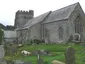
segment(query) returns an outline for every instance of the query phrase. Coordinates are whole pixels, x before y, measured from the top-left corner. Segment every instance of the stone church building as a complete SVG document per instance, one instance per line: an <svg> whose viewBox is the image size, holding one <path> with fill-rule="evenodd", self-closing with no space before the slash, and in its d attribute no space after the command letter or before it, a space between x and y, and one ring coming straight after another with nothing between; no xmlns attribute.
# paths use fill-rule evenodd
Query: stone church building
<svg viewBox="0 0 85 64"><path fill-rule="evenodd" d="M34 12L33 10L29 10L29 12L27 11L18 11L16 12L15 21L15 25L17 32L17 37L19 44L20 42L24 43L29 41L30 40L36 39L40 40L44 40L46 44L47 43L62 43L60 42L65 43L70 37L71 35L75 41L76 40L84 41L85 37L85 16L83 11L78 1L77 3L75 3L66 7L53 11L50 11L40 15L36 17L34 17Z"/></svg>

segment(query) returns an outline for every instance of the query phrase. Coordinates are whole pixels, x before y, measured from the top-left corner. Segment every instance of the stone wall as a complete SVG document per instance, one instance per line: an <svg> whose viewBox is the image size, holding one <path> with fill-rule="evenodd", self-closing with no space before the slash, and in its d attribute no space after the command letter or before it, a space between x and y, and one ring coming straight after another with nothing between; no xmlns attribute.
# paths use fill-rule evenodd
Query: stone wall
<svg viewBox="0 0 85 64"><path fill-rule="evenodd" d="M41 39L40 30L40 24L38 24L40 23L36 24L28 29L23 30L19 30L17 31L18 43L25 43L30 40L33 39L39 39L40 40Z"/></svg>
<svg viewBox="0 0 85 64"><path fill-rule="evenodd" d="M80 16L79 22L80 20L81 24L81 25L83 29L81 33L80 34L84 35L82 36L81 37L83 41L85 38L85 28L84 30L85 26L85 24L84 20L85 22L84 13L80 5L78 5L73 12L74 13L71 13L70 17L68 19L70 28L72 29L70 31L72 35L73 34L74 36L75 32L75 23L77 16ZM72 32L71 31L72 30Z"/></svg>
<svg viewBox="0 0 85 64"><path fill-rule="evenodd" d="M30 39L41 39L41 37L40 33L41 27L39 23L37 24L36 24L30 28Z"/></svg>
<svg viewBox="0 0 85 64"><path fill-rule="evenodd" d="M61 20L59 21L54 22L46 24L45 23L45 27L48 31L49 37L50 42L55 42L53 43L58 42L62 42L66 41L68 36L67 35L67 31L66 33L68 26L68 20ZM63 39L61 41L59 38L59 28L62 27L63 29ZM70 29L69 28L69 30L70 30Z"/></svg>
<svg viewBox="0 0 85 64"><path fill-rule="evenodd" d="M12 42L16 40L17 36L16 33L17 35L16 31L6 30L4 30L4 41L7 42Z"/></svg>

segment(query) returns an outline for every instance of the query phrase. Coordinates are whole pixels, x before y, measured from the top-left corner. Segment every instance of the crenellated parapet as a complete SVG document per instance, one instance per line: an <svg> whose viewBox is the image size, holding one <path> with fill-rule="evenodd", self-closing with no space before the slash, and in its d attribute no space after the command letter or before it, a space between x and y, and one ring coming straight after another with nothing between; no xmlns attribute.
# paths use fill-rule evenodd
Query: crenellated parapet
<svg viewBox="0 0 85 64"><path fill-rule="evenodd" d="M27 23L28 21L29 20L33 18L34 16L34 11L32 10L26 11L22 10L18 10L15 15L15 27L18 28Z"/></svg>
<svg viewBox="0 0 85 64"><path fill-rule="evenodd" d="M29 10L29 13L28 11L20 10L19 10L15 13L18 14L24 14L33 15L34 17L34 11L33 10Z"/></svg>
<svg viewBox="0 0 85 64"><path fill-rule="evenodd" d="M15 13L18 14L29 14L29 12L27 11L19 10Z"/></svg>

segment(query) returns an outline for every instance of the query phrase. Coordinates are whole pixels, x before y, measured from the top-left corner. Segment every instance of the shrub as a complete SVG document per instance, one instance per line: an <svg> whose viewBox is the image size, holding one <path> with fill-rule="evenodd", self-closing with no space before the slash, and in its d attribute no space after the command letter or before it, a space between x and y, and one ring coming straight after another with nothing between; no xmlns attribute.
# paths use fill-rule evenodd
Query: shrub
<svg viewBox="0 0 85 64"><path fill-rule="evenodd" d="M44 40L34 39L33 40L29 40L29 43L27 44L40 44L44 43Z"/></svg>
<svg viewBox="0 0 85 64"><path fill-rule="evenodd" d="M14 60L13 62L14 59L13 58L9 56L5 56L4 58L7 62L7 64L14 64Z"/></svg>
<svg viewBox="0 0 85 64"><path fill-rule="evenodd" d="M73 42L73 36L71 35L68 39L67 44L71 42Z"/></svg>
<svg viewBox="0 0 85 64"><path fill-rule="evenodd" d="M1 44L3 37L3 32L0 27L0 46L2 43Z"/></svg>

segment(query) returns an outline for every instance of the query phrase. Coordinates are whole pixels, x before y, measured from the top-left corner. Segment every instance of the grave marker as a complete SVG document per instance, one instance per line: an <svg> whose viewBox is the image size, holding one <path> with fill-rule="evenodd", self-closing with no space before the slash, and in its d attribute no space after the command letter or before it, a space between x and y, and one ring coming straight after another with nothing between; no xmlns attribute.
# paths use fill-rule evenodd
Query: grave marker
<svg viewBox="0 0 85 64"><path fill-rule="evenodd" d="M38 59L37 64L43 64L44 62L43 61L40 57L40 50L38 50L37 53Z"/></svg>
<svg viewBox="0 0 85 64"><path fill-rule="evenodd" d="M66 60L66 64L75 64L75 50L70 46L69 46L66 51L65 56Z"/></svg>

